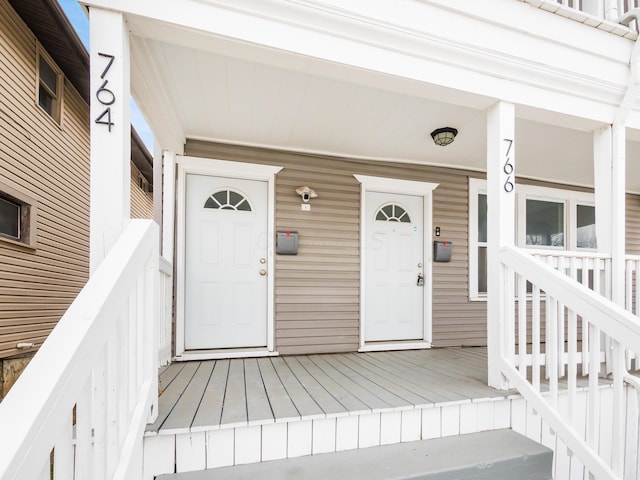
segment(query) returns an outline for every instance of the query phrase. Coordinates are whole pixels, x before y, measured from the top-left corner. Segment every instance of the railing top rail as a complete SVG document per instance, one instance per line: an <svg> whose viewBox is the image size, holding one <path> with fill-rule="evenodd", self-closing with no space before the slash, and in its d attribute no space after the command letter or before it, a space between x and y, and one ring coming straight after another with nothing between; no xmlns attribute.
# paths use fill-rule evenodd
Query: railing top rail
<svg viewBox="0 0 640 480"><path fill-rule="evenodd" d="M537 256L550 256L554 257L577 258L589 258L610 259L611 255L609 254L591 251L578 251L556 250L526 248L522 250L532 255Z"/></svg>
<svg viewBox="0 0 640 480"><path fill-rule="evenodd" d="M527 250L509 246L501 249L498 256L502 262L551 295L559 299L579 315L588 318L590 322L612 338L634 351L640 351L640 324L637 317L616 304L578 283L531 255Z"/></svg>
<svg viewBox="0 0 640 480"><path fill-rule="evenodd" d="M105 321L117 302L133 289L138 278L136 274L141 271L151 255L157 252L157 225L149 220L131 220L125 231L49 336L20 378L0 405L0 424L3 430L11 434L0 435L0 478L14 478L21 467L34 458L45 458L66 418L57 414L62 409L71 410L83 385L78 383L78 379L87 379L92 366L91 359L99 353L101 344L106 343L109 322Z"/></svg>
<svg viewBox="0 0 640 480"><path fill-rule="evenodd" d="M625 255L625 260L630 261L640 261L640 255Z"/></svg>

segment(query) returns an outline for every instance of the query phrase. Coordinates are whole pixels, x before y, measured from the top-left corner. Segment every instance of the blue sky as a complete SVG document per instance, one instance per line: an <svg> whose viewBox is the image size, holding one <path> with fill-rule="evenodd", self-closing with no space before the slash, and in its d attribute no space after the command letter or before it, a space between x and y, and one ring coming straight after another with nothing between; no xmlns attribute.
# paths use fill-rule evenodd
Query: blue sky
<svg viewBox="0 0 640 480"><path fill-rule="evenodd" d="M89 23L88 18L81 6L77 2L77 0L57 0L72 24L88 51L89 48ZM131 103L131 121L140 136L150 152L153 152L153 134L132 98Z"/></svg>

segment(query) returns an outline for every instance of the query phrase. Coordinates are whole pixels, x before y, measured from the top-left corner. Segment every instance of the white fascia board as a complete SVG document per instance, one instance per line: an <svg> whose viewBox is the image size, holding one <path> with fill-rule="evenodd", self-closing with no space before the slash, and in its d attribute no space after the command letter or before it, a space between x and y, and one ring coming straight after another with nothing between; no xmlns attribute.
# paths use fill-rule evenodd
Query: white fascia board
<svg viewBox="0 0 640 480"><path fill-rule="evenodd" d="M232 39L241 44L235 53L242 56L242 50L255 52L255 46L296 54L287 56L293 67L324 72L327 62L338 65L344 80L345 66L357 76L374 72L384 75L390 89L394 90L407 80L430 84L561 113L571 114L601 122L610 122L628 78L628 60L633 42L511 0L486 0L482 2L464 2L463 7L455 9L444 2L427 0L407 2L321 1L249 0L240 4L226 0L184 0L178 7L175 0L89 0L85 4L120 10L135 16L128 21L135 34L152 35L157 26L150 19L162 22L173 34L163 34L163 41L188 43L195 48L206 49L207 42L201 35Z"/></svg>

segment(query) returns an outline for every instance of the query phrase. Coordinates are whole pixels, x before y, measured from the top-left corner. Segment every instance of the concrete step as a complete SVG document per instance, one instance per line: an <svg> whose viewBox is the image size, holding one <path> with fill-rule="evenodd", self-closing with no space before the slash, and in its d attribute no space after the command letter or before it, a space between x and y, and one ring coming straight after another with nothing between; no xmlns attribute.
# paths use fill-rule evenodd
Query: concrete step
<svg viewBox="0 0 640 480"><path fill-rule="evenodd" d="M450 437L295 458L193 472L161 475L156 480L243 480L247 479L276 480L302 479L315 480L338 478L353 480L464 480L551 480L553 454L551 450L511 430L505 429Z"/></svg>

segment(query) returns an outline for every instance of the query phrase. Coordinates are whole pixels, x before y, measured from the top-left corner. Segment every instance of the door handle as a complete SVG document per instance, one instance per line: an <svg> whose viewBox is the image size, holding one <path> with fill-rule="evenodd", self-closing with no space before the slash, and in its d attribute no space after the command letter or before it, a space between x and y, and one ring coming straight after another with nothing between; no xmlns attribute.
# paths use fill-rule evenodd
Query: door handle
<svg viewBox="0 0 640 480"><path fill-rule="evenodd" d="M417 286L424 286L424 276L422 273L418 273L417 284Z"/></svg>

